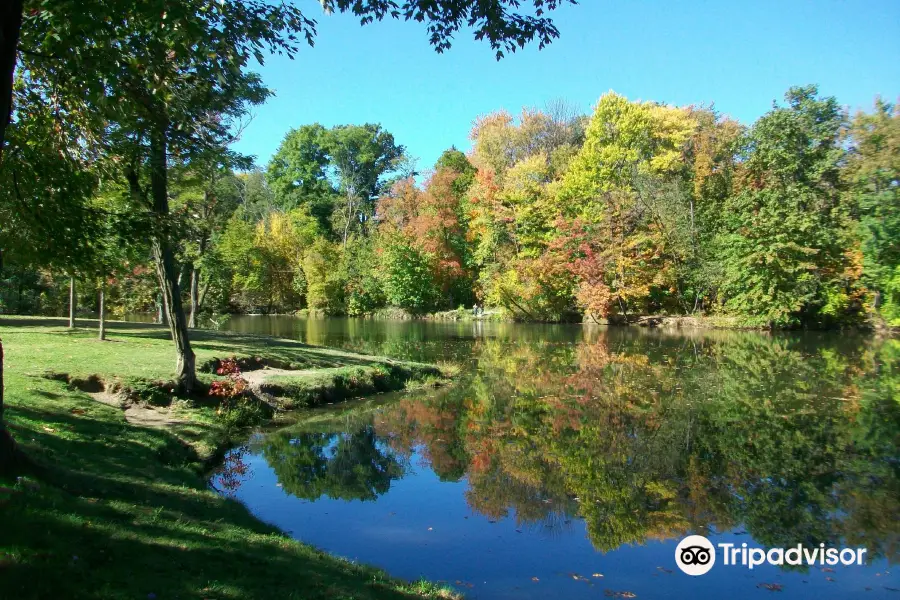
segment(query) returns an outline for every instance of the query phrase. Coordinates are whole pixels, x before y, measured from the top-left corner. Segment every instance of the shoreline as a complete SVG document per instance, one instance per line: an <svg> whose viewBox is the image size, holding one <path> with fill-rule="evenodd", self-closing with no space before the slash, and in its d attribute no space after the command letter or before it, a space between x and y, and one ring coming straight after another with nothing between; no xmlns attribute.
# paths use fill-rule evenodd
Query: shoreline
<svg viewBox="0 0 900 600"><path fill-rule="evenodd" d="M409 582L323 552L256 518L241 504L209 489L208 475L226 453L255 427L267 424L281 412L378 394L414 385L437 385L446 380L437 367L320 347L271 337L195 330L192 337L198 364L207 366L198 376L205 390L227 379L214 373L214 361L235 356L248 361L246 373L258 371L256 389L246 396L248 406L222 416L219 403L175 395L164 383L175 359L165 326L114 321L107 322L109 341L99 342L87 319L69 331L64 318L0 317L0 333L6 352L6 418L10 430L34 466L16 478L0 478L0 510L4 515L4 538L0 547L0 596L27 598L58 597L94 597L99 589L109 597L276 597L390 599L459 597L451 588L425 581ZM256 390L276 382L262 398Z"/></svg>
<svg viewBox="0 0 900 600"><path fill-rule="evenodd" d="M614 327L634 327L668 329L726 330L768 332L814 331L821 332L843 332L850 331L880 335L897 335L900 331L900 326L891 326L875 320L854 324L846 324L834 327L817 327L811 326L779 327L752 323L745 318L723 315L672 315L658 314L623 316L618 315L610 319L593 319L588 316L570 320L539 320L517 319L501 308L489 308L479 316L472 315L472 309L459 309L419 314L415 314L396 307L388 307L369 313L352 317L345 315L327 315L320 311L301 310L291 313L254 314L246 313L229 313L223 316L233 317L280 316L312 319L345 318L380 321L480 322L561 325L580 325Z"/></svg>

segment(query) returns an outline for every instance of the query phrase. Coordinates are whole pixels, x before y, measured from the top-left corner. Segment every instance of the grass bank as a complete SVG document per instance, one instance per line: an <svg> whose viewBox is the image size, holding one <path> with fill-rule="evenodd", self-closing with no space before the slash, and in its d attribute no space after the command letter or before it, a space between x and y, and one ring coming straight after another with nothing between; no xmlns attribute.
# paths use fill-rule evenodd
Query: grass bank
<svg viewBox="0 0 900 600"><path fill-rule="evenodd" d="M107 343L95 340L95 329L67 330L63 320L5 318L0 319L0 332L6 351L6 415L10 429L36 467L16 480L0 480L0 598L323 598L400 599L452 597L450 591L426 582L409 583L393 579L378 570L345 561L295 541L255 519L241 504L221 497L207 489L204 467L235 432L234 424L221 417L215 403L174 397L162 386L174 367L173 351L164 327L112 322ZM306 396L306 404L335 400L434 375L431 367L304 345L293 341L256 336L197 331L194 337L198 363L213 367L216 360L234 356L253 362L261 370L293 371L291 377L309 387L327 389L337 378L344 386L329 396ZM128 409L163 415L148 426L128 422ZM200 375L207 385L221 378L212 371ZM147 393L151 403L140 400Z"/></svg>

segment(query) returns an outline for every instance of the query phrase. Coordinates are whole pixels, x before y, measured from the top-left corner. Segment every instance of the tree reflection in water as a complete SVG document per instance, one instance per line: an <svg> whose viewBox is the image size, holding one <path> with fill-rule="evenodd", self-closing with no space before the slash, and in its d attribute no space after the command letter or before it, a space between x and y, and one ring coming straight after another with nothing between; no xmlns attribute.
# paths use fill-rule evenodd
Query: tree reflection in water
<svg viewBox="0 0 900 600"><path fill-rule="evenodd" d="M759 543L769 546L844 542L868 547L870 556L900 557L900 341L846 338L835 344L799 337L720 332L684 335L599 333L593 341L578 344L488 339L473 342L474 365L454 385L430 394L412 393L395 402L293 427L264 436L258 445L286 491L299 497L374 500L407 472L414 450L443 481L467 480L466 502L491 520L513 516L520 526L562 527L573 518L584 518L592 544L603 552L628 544L681 537L688 531L722 531L742 524Z"/></svg>

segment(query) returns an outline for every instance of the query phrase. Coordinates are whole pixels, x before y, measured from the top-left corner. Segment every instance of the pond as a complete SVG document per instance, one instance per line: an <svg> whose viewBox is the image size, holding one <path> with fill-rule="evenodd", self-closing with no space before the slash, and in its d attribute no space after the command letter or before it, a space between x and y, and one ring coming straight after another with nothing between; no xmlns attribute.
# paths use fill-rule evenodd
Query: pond
<svg viewBox="0 0 900 600"><path fill-rule="evenodd" d="M733 331L673 332L620 328L474 323L398 322L343 319L307 320L285 317L234 317L225 327L406 359L458 363L463 369L453 384L442 389L402 393L312 411L292 426L256 434L230 453L210 484L246 504L253 513L303 541L349 559L382 567L392 575L446 582L472 599L679 598L750 597L829 598L900 598L900 578L894 569L900 550L900 342L846 334L765 334ZM705 535L714 545L731 543L736 548L866 548L865 565L724 565L722 553L709 573L694 578L681 572L675 562L676 545L688 534Z"/></svg>

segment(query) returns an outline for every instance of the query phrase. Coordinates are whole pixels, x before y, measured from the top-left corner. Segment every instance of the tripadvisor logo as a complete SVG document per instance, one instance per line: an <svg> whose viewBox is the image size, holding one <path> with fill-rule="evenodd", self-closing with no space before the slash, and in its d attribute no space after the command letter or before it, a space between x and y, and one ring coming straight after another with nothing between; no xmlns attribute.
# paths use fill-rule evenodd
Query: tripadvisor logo
<svg viewBox="0 0 900 600"><path fill-rule="evenodd" d="M698 535L691 535L683 539L676 548L675 555L676 563L681 570L688 575L697 576L707 573L715 564L716 560L715 549L713 545L706 537Z"/></svg>
<svg viewBox="0 0 900 600"><path fill-rule="evenodd" d="M863 565L867 548L842 548L826 547L824 542L817 547L808 548L800 544L790 548L772 548L767 551L761 548L750 547L745 543L738 546L732 543L718 543L718 547L722 553L723 565L728 566L744 566L751 570L755 567L767 563L771 565L823 565ZM698 576L707 573L716 563L716 549L706 537L698 535L689 535L676 546L675 557L677 566L687 575Z"/></svg>

